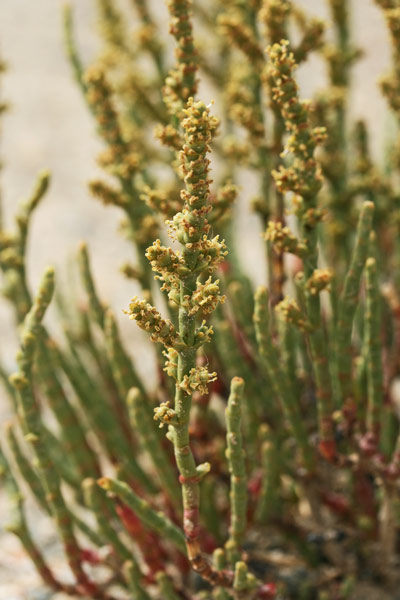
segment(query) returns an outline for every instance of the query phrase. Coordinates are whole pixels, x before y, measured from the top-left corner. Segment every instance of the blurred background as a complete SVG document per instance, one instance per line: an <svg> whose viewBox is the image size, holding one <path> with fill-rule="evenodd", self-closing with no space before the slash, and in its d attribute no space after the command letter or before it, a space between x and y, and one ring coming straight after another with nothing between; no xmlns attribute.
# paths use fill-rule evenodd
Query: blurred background
<svg viewBox="0 0 400 600"><path fill-rule="evenodd" d="M18 202L28 197L38 172L45 168L51 171L52 179L49 191L33 217L28 249L28 277L31 288L35 289L43 269L50 263L56 267L59 284L67 290L71 284L71 265L75 259L78 242L87 241L92 257L93 269L101 295L115 310L120 317L124 336L139 361L139 368L146 369L146 350L140 332L121 314L136 290L118 271L122 262L133 259L131 246L116 233L121 215L117 209L103 206L91 198L87 190L87 181L96 174L96 156L101 147L95 132L95 126L72 76L64 53L62 27L62 2L52 0L0 0L0 54L9 67L1 82L1 100L9 102L12 107L3 120L0 142L1 163L5 164L0 177L6 225L11 227ZM382 16L372 0L352 0L353 39L355 44L363 49L364 56L355 69L350 105L355 116L368 120L374 154L379 153L390 130L390 121L377 84L379 77L389 66L390 54L385 25ZM31 564L23 558L18 541L5 534L0 539L0 600L45 598ZM248 211L251 182L241 181L244 190L240 197L238 227L239 245L243 257L256 283L264 281L259 220ZM86 64L90 64L98 51L95 0L73 0L77 41ZM10 370L13 366L17 343L12 314L5 301L0 299L0 359ZM303 95L308 96L325 85L325 67L316 56L299 70ZM324 0L299 0L298 4L315 16L328 16ZM166 33L168 18L164 0L153 0L154 12ZM7 419L9 408L0 391L0 420ZM205 89L203 99L208 103L212 98L212 91ZM46 527L43 519L39 527ZM128 3L120 0L121 6Z"/></svg>

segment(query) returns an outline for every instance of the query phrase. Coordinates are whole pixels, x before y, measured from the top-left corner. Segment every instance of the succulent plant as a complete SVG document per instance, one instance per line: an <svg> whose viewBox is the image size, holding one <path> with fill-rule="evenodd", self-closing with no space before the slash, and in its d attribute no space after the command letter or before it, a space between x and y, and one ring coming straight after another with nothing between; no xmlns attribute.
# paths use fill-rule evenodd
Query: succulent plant
<svg viewBox="0 0 400 600"><path fill-rule="evenodd" d="M57 343L45 322L56 284L53 268L46 269L36 294L32 294L26 279L26 243L32 214L51 182L48 172L41 173L30 198L19 209L13 234L0 225L0 259L4 297L13 304L21 344L13 375L0 366L0 378L15 409L15 418L6 425L0 458L0 474L15 509L10 525L48 588L80 598L116 599L356 599L364 588L394 599L399 586L400 480L400 435L394 384L400 373L399 183L400 143L394 144L383 168L375 164L369 152L367 124L351 121L349 91L352 68L361 55L351 39L348 0L328 0L334 34L326 41L324 22L306 15L293 0L167 1L175 53L172 63L166 46L171 42L159 24L153 3L134 0L122 10L116 0L97 0L102 50L94 65L84 66L75 41L72 9L64 8L66 50L72 70L105 147L97 160L105 175L89 183L90 193L104 204L117 206L123 213L122 231L136 248L137 264L125 264L121 271L142 290L126 303L125 330L140 326L154 343L157 380L143 378L126 348L114 313L98 295L86 243L80 245L78 261L87 304L59 308L65 340ZM256 190L252 208L261 220L266 284L255 289L241 252L243 234L235 235L235 203L242 194L237 182L250 173ZM63 582L37 544L25 512L24 495L27 489L53 522L72 576ZM399 132L400 100L400 0L376 0L388 24L394 66L380 83ZM319 53L328 65L329 87L310 101L302 98L294 71L313 53ZM202 101L204 81L216 97L215 107Z"/></svg>

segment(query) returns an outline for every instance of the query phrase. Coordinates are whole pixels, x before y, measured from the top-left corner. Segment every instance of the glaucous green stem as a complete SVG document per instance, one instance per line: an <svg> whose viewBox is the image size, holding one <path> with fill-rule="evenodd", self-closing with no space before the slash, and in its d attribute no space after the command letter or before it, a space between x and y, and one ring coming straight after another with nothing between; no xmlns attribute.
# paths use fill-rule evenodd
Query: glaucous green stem
<svg viewBox="0 0 400 600"><path fill-rule="evenodd" d="M225 412L226 416L227 430L227 446L226 455L228 460L230 476L230 518L231 522L230 529L230 538L239 549L242 544L247 522L246 514L247 510L247 482L245 460L245 453L242 444L241 421L241 407L243 399L244 380L236 376L231 383L231 389L227 407Z"/></svg>
<svg viewBox="0 0 400 600"><path fill-rule="evenodd" d="M126 399L132 428L137 432L147 452L153 463L163 488L179 512L181 505L181 494L177 474L170 462L168 454L164 451L155 430L155 424L150 415L145 404L146 400L138 388L131 388Z"/></svg>
<svg viewBox="0 0 400 600"><path fill-rule="evenodd" d="M342 403L346 402L352 395L352 351L351 342L353 323L358 301L358 297L361 277L365 262L367 257L374 205L368 201L363 204L360 214L357 229L356 239L348 271L346 275L342 292L339 299L337 333L337 350L338 372L342 395Z"/></svg>
<svg viewBox="0 0 400 600"><path fill-rule="evenodd" d="M151 600L151 598L144 588L141 584L142 575L140 571L139 567L137 563L131 559L125 562L123 566L123 570L124 576L129 587L129 589L132 594L132 600Z"/></svg>
<svg viewBox="0 0 400 600"><path fill-rule="evenodd" d="M106 500L104 491L100 489L95 480L91 478L87 478L82 483L83 492L86 505L95 514L99 530L101 535L107 542L111 546L119 560L124 561L132 558L132 553L121 540L119 536L113 527L110 521L110 515L108 514Z"/></svg>
<svg viewBox="0 0 400 600"><path fill-rule="evenodd" d="M18 400L18 407L26 438L30 442L36 458L40 477L60 534L70 567L76 578L77 584L84 594L105 600L110 598L88 576L83 569L81 557L81 551L76 539L73 528L73 522L61 491L60 480L58 474L54 469L49 457L43 434L41 419L34 396L32 382L32 370L35 351L41 331L41 322L52 297L54 289L54 269L47 268L40 285L38 294L30 310L25 319L22 335L21 349L17 358L19 371L11 376L11 381L17 390Z"/></svg>
<svg viewBox="0 0 400 600"><path fill-rule="evenodd" d="M185 538L181 530L177 527L163 514L152 509L149 503L135 494L128 484L118 480L114 480L107 478L102 478L97 482L102 488L119 498L131 508L142 522L146 526L153 530L161 536L163 536L169 540L184 554L186 554L186 549Z"/></svg>
<svg viewBox="0 0 400 600"><path fill-rule="evenodd" d="M379 286L375 258L371 257L367 259L365 266L366 270L366 299L365 328L367 355L367 382L368 398L367 421L367 430L372 433L378 438L380 432L382 416L383 390L382 358L381 335L381 312Z"/></svg>
<svg viewBox="0 0 400 600"><path fill-rule="evenodd" d="M269 323L268 290L260 286L255 293L255 307L254 320L259 351L264 364L268 371L269 377L274 395L279 399L284 413L289 423L301 451L304 464L308 469L312 470L314 460L312 448L306 431L303 422L298 403L288 382L285 370L281 367L276 348L273 343Z"/></svg>
<svg viewBox="0 0 400 600"><path fill-rule="evenodd" d="M179 600L180 597L175 590L173 585L168 575L164 572L161 571L156 574L156 579L159 589L162 598L166 600Z"/></svg>

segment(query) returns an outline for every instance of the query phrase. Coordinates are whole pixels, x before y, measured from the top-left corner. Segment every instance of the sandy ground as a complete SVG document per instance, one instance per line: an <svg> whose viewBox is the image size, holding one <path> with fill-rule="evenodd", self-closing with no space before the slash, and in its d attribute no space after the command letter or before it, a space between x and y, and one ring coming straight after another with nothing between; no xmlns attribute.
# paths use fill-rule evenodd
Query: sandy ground
<svg viewBox="0 0 400 600"><path fill-rule="evenodd" d="M94 270L102 296L121 314L134 292L133 286L117 273L119 264L132 257L131 247L115 234L120 215L119 211L102 207L88 196L86 184L96 171L95 157L100 147L94 133L94 126L71 76L62 45L61 18L62 3L56 0L0 0L0 52L9 64L9 71L3 81L1 95L11 102L12 110L4 120L1 142L1 158L5 165L1 179L7 224L11 225L16 204L28 195L38 171L46 167L52 171L52 184L47 197L34 216L28 250L28 265L29 281L34 290L45 266L50 263L56 267L58 277L67 287L70 283L66 264L73 260L79 240L86 239L92 252ZM390 122L376 84L378 77L386 68L390 59L383 20L372 0L353 0L354 41L364 49L365 55L355 73L353 89L353 112L369 121L375 152L382 148L385 130L390 129ZM18 542L8 534L0 536L0 600L32 600L44 596L31 564L23 558ZM244 193L239 206L240 225L238 229L243 258L250 266L255 281L263 281L264 271L259 258L262 254L257 221L246 209L247 197ZM95 2L88 0L74 0L79 46L88 63L98 47L95 31ZM11 369L14 363L16 340L10 311L5 302L0 302L0 359ZM324 85L324 68L316 58L300 71L304 93L309 94ZM124 335L131 347L142 350L143 337L126 320L122 320ZM301 4L315 14L325 15L325 3L320 0L302 0ZM45 519L38 520L38 533L51 544ZM9 410L5 401L0 395L0 419L6 419ZM0 496L0 526L6 519L5 500ZM154 0L154 5L162 18L165 10L164 0ZM140 359L140 368L146 370L146 360Z"/></svg>

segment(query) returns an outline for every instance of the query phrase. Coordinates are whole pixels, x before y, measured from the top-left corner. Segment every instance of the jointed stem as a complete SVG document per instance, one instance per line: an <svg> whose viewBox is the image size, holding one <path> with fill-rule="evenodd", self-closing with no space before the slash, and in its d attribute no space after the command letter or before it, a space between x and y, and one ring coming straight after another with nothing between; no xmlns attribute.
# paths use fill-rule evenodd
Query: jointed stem
<svg viewBox="0 0 400 600"><path fill-rule="evenodd" d="M380 430L382 414L383 390L382 360L381 357L381 335L380 302L379 287L375 259L370 257L366 262L366 306L365 323L366 331L368 391L367 430L372 433L378 438Z"/></svg>
<svg viewBox="0 0 400 600"><path fill-rule="evenodd" d="M367 256L372 219L374 207L373 203L368 201L363 204L360 214L357 230L356 239L350 264L345 280L344 285L339 301L337 333L337 350L338 372L342 393L342 402L348 401L352 394L352 357L351 340L353 323L356 310L361 276Z"/></svg>
<svg viewBox="0 0 400 600"><path fill-rule="evenodd" d="M303 422L299 409L299 406L294 395L285 373L281 366L277 350L273 343L269 323L268 293L266 288L259 287L256 292L254 320L259 350L263 362L267 368L273 391L281 404L285 415L289 423L301 451L304 464L311 471L313 467L313 462L312 449Z"/></svg>
<svg viewBox="0 0 400 600"><path fill-rule="evenodd" d="M62 495L59 476L49 459L47 448L44 442L41 418L34 397L32 381L32 370L34 354L41 328L41 322L52 297L54 288L54 273L52 269L47 269L44 276L36 299L24 322L24 326L21 350L18 357L19 372L14 374L11 380L17 391L18 397L18 408L22 419L24 431L28 440L30 441L37 460L39 473L67 555L69 565L76 578L78 589L89 596L105 600L111 598L103 592L90 579L83 569L81 559L81 552L73 531L73 521Z"/></svg>
<svg viewBox="0 0 400 600"><path fill-rule="evenodd" d="M229 464L229 469L231 476L231 489L230 493L231 505L231 515L230 538L238 549L240 549L246 528L247 490L246 470L244 456L244 451L242 447L241 420L241 406L243 399L243 395L244 383L243 379L236 377L231 381L231 390L226 411L227 433L227 447L226 454Z"/></svg>

